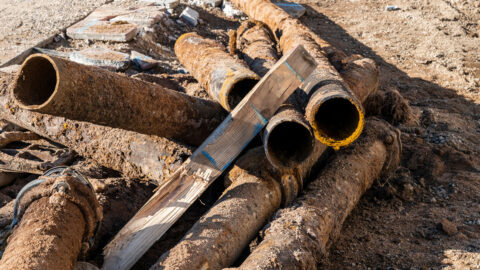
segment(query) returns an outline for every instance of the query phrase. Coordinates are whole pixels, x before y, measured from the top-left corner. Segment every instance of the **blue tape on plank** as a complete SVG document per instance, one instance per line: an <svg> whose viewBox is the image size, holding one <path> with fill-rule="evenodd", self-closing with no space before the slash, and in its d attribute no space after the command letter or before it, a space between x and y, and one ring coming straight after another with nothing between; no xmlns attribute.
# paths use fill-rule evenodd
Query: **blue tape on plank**
<svg viewBox="0 0 480 270"><path fill-rule="evenodd" d="M299 75L287 61L285 61L285 65L293 72L298 79L302 82L304 81L304 78Z"/></svg>
<svg viewBox="0 0 480 270"><path fill-rule="evenodd" d="M252 138L253 138L263 129L266 124L263 124L263 122L261 123L257 123L254 127L253 135ZM222 167L221 171L223 171L232 163L235 158L234 158L229 161ZM242 147L240 152L241 152L247 147L250 142L250 139L249 141L245 143Z"/></svg>
<svg viewBox="0 0 480 270"><path fill-rule="evenodd" d="M265 126L268 122L268 121L260 112L253 104L250 104L253 109L258 117Z"/></svg>
<svg viewBox="0 0 480 270"><path fill-rule="evenodd" d="M204 149L201 153L217 168L218 170L218 166L215 159L207 152Z"/></svg>

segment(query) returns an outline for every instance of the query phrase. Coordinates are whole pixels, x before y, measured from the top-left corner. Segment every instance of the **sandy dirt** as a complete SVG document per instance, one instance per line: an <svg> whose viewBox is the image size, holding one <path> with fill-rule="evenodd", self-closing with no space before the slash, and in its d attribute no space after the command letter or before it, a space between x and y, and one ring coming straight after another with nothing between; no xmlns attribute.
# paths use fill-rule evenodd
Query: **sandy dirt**
<svg viewBox="0 0 480 270"><path fill-rule="evenodd" d="M403 155L401 165L392 178L379 180L363 197L346 221L338 239L331 244L329 256L318 262L318 268L333 269L480 269L480 137L480 1L442 0L429 1L419 0L370 1L366 0L300 0L308 10L300 20L320 36L348 54L359 54L374 59L380 68L380 91L398 92L407 100L412 109L409 121L396 126L402 131ZM53 28L58 29L74 22L72 17L79 18L104 1L73 1L71 8L76 12L68 12L54 1L27 1L9 0L0 3L2 25L9 25L2 29L0 45L3 50L0 62L11 52L19 49L25 43L47 36ZM155 40L165 47L148 51L146 44L135 40L127 44L77 41L60 39L48 48L66 51L88 47L108 47L124 52L134 49L161 60L162 64L148 75L153 82L162 73L180 73L182 68L172 56L174 41L181 33L196 30L202 35L228 44L227 30L239 27L238 21L226 18L219 9L206 10L197 8L203 21L195 28L176 24L172 27L156 26ZM109 209L124 207L125 202L116 202L123 196L140 191L139 199L123 212L109 217L105 214L110 231L104 235L87 259L99 265L101 247L143 203L150 193L150 189L136 184L123 186L105 194L105 200L113 200ZM221 188L217 186L211 194L207 194L182 218L182 225L176 226L148 252L135 268L146 269L164 252L176 243L201 214L214 202ZM185 78L181 84L181 90L193 95L205 97L205 93L192 79ZM7 187L3 193L6 198L2 203L6 203L21 186L17 183L13 186ZM42 11L46 14L54 14L50 23L43 23L32 14ZM386 11L386 5L396 5L400 10ZM127 69L127 75L142 74L132 69ZM178 14L173 16L172 21L176 22ZM384 112L386 119L390 121L388 114ZM28 15L18 16L22 11Z"/></svg>

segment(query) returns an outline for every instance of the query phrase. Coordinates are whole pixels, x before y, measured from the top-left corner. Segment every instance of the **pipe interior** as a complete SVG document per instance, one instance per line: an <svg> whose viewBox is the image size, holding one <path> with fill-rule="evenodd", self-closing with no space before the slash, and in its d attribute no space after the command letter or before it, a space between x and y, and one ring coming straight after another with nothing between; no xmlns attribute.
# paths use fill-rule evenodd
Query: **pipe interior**
<svg viewBox="0 0 480 270"><path fill-rule="evenodd" d="M315 120L317 125L317 129L321 132L321 134L327 137L338 141L346 139L352 135L359 125L360 117L360 113L355 105L351 103L348 99L342 98L333 98L324 102L318 109L315 115Z"/></svg>
<svg viewBox="0 0 480 270"><path fill-rule="evenodd" d="M258 80L254 79L244 79L235 83L232 89L229 94L228 99L228 103L231 109L233 110L250 91L258 82Z"/></svg>
<svg viewBox="0 0 480 270"><path fill-rule="evenodd" d="M26 106L34 106L43 104L49 99L54 92L56 86L57 78L56 72L54 66L48 59L39 56L28 59L22 68L21 73L17 80L17 83L14 89L14 96L20 103Z"/></svg>
<svg viewBox="0 0 480 270"><path fill-rule="evenodd" d="M312 141L313 143L311 132L303 125L296 122L283 122L270 131L267 144L267 148L270 156L274 162L278 162L282 166L289 167L299 163L306 159L311 153L313 148Z"/></svg>

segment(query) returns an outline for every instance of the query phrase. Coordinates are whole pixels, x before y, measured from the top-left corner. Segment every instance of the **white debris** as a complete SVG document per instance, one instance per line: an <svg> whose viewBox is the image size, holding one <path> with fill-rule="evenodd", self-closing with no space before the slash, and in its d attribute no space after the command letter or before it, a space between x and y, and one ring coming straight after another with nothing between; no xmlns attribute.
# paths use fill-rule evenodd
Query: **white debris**
<svg viewBox="0 0 480 270"><path fill-rule="evenodd" d="M192 5L205 8L208 7L218 7L222 5L223 0L189 0L189 4Z"/></svg>
<svg viewBox="0 0 480 270"><path fill-rule="evenodd" d="M285 2L276 2L274 4L281 8L290 15L295 18L298 18L304 15L306 11L306 10L301 4Z"/></svg>
<svg viewBox="0 0 480 270"><path fill-rule="evenodd" d="M131 51L131 53L130 57L133 63L141 70L146 70L151 69L157 66L158 65L158 61L148 56L142 54L136 51Z"/></svg>
<svg viewBox="0 0 480 270"><path fill-rule="evenodd" d="M195 10L189 7L188 7L181 13L180 17L183 21L192 26L196 26L198 24L199 16L200 16L198 12Z"/></svg>
<svg viewBox="0 0 480 270"><path fill-rule="evenodd" d="M130 62L130 56L127 54L119 52L104 48L89 48L84 50L72 52L69 57L70 60L81 64L98 66L118 70L123 70L127 68Z"/></svg>
<svg viewBox="0 0 480 270"><path fill-rule="evenodd" d="M139 0L142 2L150 3L155 5L158 6L164 7L167 9L173 9L179 5L180 1L178 0Z"/></svg>
<svg viewBox="0 0 480 270"><path fill-rule="evenodd" d="M386 7L386 11L396 11L401 9L397 6L393 5L387 5Z"/></svg>
<svg viewBox="0 0 480 270"><path fill-rule="evenodd" d="M231 2L225 1L224 1L222 5L222 9L225 15L230 18L239 18L243 16L244 16L243 12L235 8L233 4Z"/></svg>

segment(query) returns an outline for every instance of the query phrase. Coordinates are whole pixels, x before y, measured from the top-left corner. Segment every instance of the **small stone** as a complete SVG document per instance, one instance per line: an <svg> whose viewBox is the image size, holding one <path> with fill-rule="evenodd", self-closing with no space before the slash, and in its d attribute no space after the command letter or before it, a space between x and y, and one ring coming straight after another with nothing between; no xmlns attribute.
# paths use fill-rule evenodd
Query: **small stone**
<svg viewBox="0 0 480 270"><path fill-rule="evenodd" d="M397 6L393 5L387 5L386 7L386 11L396 11L401 9Z"/></svg>
<svg viewBox="0 0 480 270"><path fill-rule="evenodd" d="M199 14L197 11L189 7L188 7L181 13L180 17L182 20L191 26L195 26L198 24Z"/></svg>
<svg viewBox="0 0 480 270"><path fill-rule="evenodd" d="M243 12L235 8L233 4L231 2L225 1L224 1L222 5L222 9L225 15L230 18L238 18L243 16L244 15Z"/></svg>
<svg viewBox="0 0 480 270"><path fill-rule="evenodd" d="M295 18L299 18L305 14L306 10L302 5L296 3L282 2L276 2L274 4L281 8L291 16Z"/></svg>
<svg viewBox="0 0 480 270"><path fill-rule="evenodd" d="M436 203L437 201L433 196L430 200L431 203Z"/></svg>
<svg viewBox="0 0 480 270"><path fill-rule="evenodd" d="M223 1L224 0L189 0L189 4L192 5L205 8L206 7L212 7L212 8L221 6Z"/></svg>
<svg viewBox="0 0 480 270"><path fill-rule="evenodd" d="M442 229L447 235L452 236L456 234L457 234L458 231L457 226L445 218L441 220L441 223Z"/></svg>

